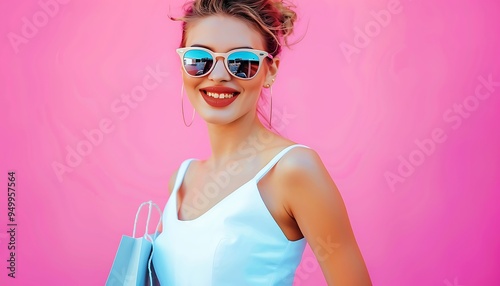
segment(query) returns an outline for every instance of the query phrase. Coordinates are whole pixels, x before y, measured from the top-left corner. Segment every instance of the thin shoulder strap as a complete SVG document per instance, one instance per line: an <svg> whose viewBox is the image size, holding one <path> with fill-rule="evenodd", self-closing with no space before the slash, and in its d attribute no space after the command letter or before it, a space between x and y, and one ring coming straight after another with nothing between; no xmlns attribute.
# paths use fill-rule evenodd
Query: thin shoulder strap
<svg viewBox="0 0 500 286"><path fill-rule="evenodd" d="M187 159L181 163L176 178L172 192L173 194L174 192L176 193L182 182L188 167L191 162L192 161L196 159L192 158L191 159Z"/></svg>
<svg viewBox="0 0 500 286"><path fill-rule="evenodd" d="M290 150L295 147L299 147L311 148L307 146L300 144L295 144L285 148L276 155L270 160L268 164L267 164L258 172L254 178L257 182L280 160L282 156L283 156Z"/></svg>

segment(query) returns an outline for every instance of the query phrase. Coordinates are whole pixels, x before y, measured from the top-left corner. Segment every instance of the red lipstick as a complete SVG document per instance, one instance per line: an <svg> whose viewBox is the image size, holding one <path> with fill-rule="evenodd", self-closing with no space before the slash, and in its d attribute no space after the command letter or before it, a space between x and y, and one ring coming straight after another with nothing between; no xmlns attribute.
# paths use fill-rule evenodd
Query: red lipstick
<svg viewBox="0 0 500 286"><path fill-rule="evenodd" d="M213 86L200 89L200 92L205 101L210 105L214 107L225 107L232 103L240 93L236 90L228 87L222 86Z"/></svg>

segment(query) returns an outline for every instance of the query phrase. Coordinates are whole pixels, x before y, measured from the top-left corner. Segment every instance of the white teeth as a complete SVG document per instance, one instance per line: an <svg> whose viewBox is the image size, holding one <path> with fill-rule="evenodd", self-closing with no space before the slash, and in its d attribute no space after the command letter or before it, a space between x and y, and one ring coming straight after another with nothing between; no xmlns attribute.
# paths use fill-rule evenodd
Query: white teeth
<svg viewBox="0 0 500 286"><path fill-rule="evenodd" d="M218 93L210 92L206 92L208 96L216 98L231 98L235 95L232 93Z"/></svg>

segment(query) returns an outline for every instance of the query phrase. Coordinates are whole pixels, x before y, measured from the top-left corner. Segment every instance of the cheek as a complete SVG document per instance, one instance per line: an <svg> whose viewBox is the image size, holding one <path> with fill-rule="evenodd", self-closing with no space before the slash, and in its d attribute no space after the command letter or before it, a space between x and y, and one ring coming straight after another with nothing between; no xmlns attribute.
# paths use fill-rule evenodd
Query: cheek
<svg viewBox="0 0 500 286"><path fill-rule="evenodd" d="M249 81L249 82L242 83L240 86L244 89L244 93L246 94L246 99L245 99L247 103L252 105L256 104L261 95L262 88L260 79L254 78L254 79Z"/></svg>
<svg viewBox="0 0 500 286"><path fill-rule="evenodd" d="M245 89L249 92L253 93L260 94L260 93L265 82L265 72L264 74L262 70L259 73L259 75L252 79L247 82L244 83Z"/></svg>
<svg viewBox="0 0 500 286"><path fill-rule="evenodd" d="M250 83L246 85L245 90L253 94L260 94L261 88L261 86L260 81L256 81L251 83Z"/></svg>
<svg viewBox="0 0 500 286"><path fill-rule="evenodd" d="M191 78L186 78L188 79L183 79L184 87L184 92L183 96L188 99L190 103L194 106L197 106L198 101L201 97L199 93L198 88L199 81L195 79Z"/></svg>
<svg viewBox="0 0 500 286"><path fill-rule="evenodd" d="M197 78L193 78L188 76L184 74L182 79L183 81L185 93L186 91L189 97L190 96L191 96L198 92L197 91L199 85L203 80L204 79Z"/></svg>

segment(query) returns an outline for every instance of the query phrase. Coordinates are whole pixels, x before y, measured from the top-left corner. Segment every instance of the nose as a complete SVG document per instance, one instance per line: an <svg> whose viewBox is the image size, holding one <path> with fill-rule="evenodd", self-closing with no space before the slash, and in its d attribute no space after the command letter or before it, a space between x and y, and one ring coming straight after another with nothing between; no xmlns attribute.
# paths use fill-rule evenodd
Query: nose
<svg viewBox="0 0 500 286"><path fill-rule="evenodd" d="M210 73L208 78L211 80L219 82L222 81L227 81L231 80L231 76L227 70L225 66L224 59L222 58L218 58L214 64L215 65L211 73Z"/></svg>

